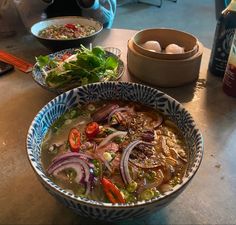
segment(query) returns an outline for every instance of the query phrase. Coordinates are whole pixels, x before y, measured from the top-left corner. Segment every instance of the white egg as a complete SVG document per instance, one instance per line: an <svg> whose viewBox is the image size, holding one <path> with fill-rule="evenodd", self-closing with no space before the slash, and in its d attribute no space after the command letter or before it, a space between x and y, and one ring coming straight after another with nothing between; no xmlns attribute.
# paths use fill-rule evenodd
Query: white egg
<svg viewBox="0 0 236 225"><path fill-rule="evenodd" d="M158 41L148 41L144 43L143 42L142 47L150 51L157 52L161 52L161 47Z"/></svg>
<svg viewBox="0 0 236 225"><path fill-rule="evenodd" d="M165 53L170 54L179 54L184 53L184 48L179 46L180 45L174 44L170 44L166 47L165 52Z"/></svg>

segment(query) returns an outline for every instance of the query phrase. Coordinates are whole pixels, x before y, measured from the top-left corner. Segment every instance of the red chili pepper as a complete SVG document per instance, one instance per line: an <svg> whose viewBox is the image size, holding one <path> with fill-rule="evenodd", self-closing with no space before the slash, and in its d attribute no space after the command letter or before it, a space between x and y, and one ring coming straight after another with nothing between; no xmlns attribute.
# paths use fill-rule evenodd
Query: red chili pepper
<svg viewBox="0 0 236 225"><path fill-rule="evenodd" d="M77 27L73 24L65 24L65 27L69 29L76 30L77 30Z"/></svg>
<svg viewBox="0 0 236 225"><path fill-rule="evenodd" d="M72 128L69 134L69 143L71 150L71 151L75 152L78 152L81 145L81 137L80 133L76 128Z"/></svg>
<svg viewBox="0 0 236 225"><path fill-rule="evenodd" d="M94 138L99 132L99 127L98 123L94 122L90 122L89 125L88 123L85 129L86 136L90 139Z"/></svg>
<svg viewBox="0 0 236 225"><path fill-rule="evenodd" d="M68 53L66 53L62 55L61 60L64 61L72 55Z"/></svg>
<svg viewBox="0 0 236 225"><path fill-rule="evenodd" d="M106 195L112 204L113 203L125 203L125 200L122 195L119 189L109 180L105 178L103 178L102 177L101 182L103 186L104 191Z"/></svg>

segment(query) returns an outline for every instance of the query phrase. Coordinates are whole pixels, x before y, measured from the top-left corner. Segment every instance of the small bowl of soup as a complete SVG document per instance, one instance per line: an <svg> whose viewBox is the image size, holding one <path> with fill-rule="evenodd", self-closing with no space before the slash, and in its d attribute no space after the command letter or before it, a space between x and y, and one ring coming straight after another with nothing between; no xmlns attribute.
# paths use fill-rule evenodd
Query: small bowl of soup
<svg viewBox="0 0 236 225"><path fill-rule="evenodd" d="M178 102L159 90L140 84L124 82L107 82L90 84L73 89L58 96L43 107L35 117L29 129L27 137L27 152L30 163L36 175L45 189L58 200L78 214L99 220L112 221L136 218L156 211L168 204L174 199L185 189L196 173L200 165L203 155L203 138L192 117L186 109Z"/></svg>
<svg viewBox="0 0 236 225"><path fill-rule="evenodd" d="M91 18L88 18L76 16L66 16L64 17L57 17L48 19L35 23L31 28L31 34L42 44L46 47L51 50L60 50L69 48L73 48L80 47L81 44L87 46L91 43L94 39L103 29L103 25L99 22Z"/></svg>

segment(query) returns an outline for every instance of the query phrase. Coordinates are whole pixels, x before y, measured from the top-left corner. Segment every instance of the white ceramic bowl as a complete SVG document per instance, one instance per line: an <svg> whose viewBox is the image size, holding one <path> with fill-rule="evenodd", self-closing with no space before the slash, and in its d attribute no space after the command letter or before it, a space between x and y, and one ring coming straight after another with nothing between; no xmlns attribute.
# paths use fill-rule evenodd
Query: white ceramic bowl
<svg viewBox="0 0 236 225"><path fill-rule="evenodd" d="M43 107L34 119L29 129L27 137L27 152L30 163L35 173L39 180L49 193L72 210L81 215L96 219L110 221L128 219L145 215L158 210L168 204L180 194L187 186L196 173L200 165L203 155L203 141L202 136L193 119L186 109L178 102L169 96L158 90L141 84L121 82L106 82L104 83L97 83L79 87L59 95ZM170 191L159 197L146 201L140 201L136 203L116 204L99 202L81 197L77 197L69 192L61 188L50 180L45 173L42 167L41 158L40 154L42 141L52 123L68 109L79 104L104 100L114 100L114 99L130 101L134 101L161 111L172 119L183 133L189 147L188 157L189 163L187 170L182 183L177 185Z"/></svg>

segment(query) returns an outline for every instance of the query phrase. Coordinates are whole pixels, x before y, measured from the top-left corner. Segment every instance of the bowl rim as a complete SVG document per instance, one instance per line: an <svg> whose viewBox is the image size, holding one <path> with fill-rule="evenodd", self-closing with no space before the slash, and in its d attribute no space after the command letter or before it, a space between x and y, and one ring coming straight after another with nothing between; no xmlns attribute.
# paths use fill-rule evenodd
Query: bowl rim
<svg viewBox="0 0 236 225"><path fill-rule="evenodd" d="M200 167L203 158L204 148L204 143L203 136L191 114L185 108L182 104L170 96L163 92L157 89L143 84L123 81L117 81L119 82L111 81L106 82L94 83L85 85L72 89L57 96L51 100L40 109L36 115L31 123L27 133L26 144L26 149L27 157L29 161L31 166L39 179L41 183L52 189L64 198L68 198L72 201L74 201L77 203L85 204L93 207L97 207L118 209L131 208L135 208L137 207L151 205L157 202L161 202L168 198L173 198L176 193L183 191L186 186L192 179ZM28 140L30 137L31 131L33 127L37 122L38 118L39 117L44 114L44 112L48 106L52 105L56 101L60 100L63 95L68 96L70 93L75 92L77 93L80 89L87 88L92 85L96 85L100 86L100 85L104 84L102 83L120 85L118 84L131 85L135 85L141 87L145 87L149 89L156 90L158 94L163 94L164 97L168 99L168 101L173 101L177 103L180 110L185 110L187 115L195 129L197 134L200 138L199 143L199 148L196 154L193 165L190 172L184 178L182 183L177 185L173 187L173 189L160 196L147 201L140 201L133 203L124 203L126 204L118 203L114 204L112 203L108 203L92 200L82 197L76 196L63 189L52 181L49 181L55 185L55 187L48 182L42 178L41 173L35 165L39 164L30 159L34 157L30 155L30 150L28 144ZM44 171L44 176L46 176L48 180L50 180ZM63 192L59 190L59 189L63 190Z"/></svg>
<svg viewBox="0 0 236 225"><path fill-rule="evenodd" d="M159 27L161 28L151 28L143 29L134 34L132 38L135 48L139 49L143 52L146 52L149 57L160 59L166 60L178 60L178 58L176 59L174 58L180 56L181 58L182 59L187 59L193 52L193 55L197 52L199 47L198 45L199 41L197 37L190 33L182 30L179 30L171 28ZM151 51L143 47L137 42L136 37L142 33L145 32L155 31L157 30L161 32L162 31L178 32L182 34L186 35L194 39L195 40L195 44L192 49L189 50L184 52L185 53L177 53L169 54L162 52L157 52ZM160 58L157 57L159 56ZM167 58L164 57L166 56ZM163 57L165 58L162 58Z"/></svg>
<svg viewBox="0 0 236 225"><path fill-rule="evenodd" d="M90 17L74 16L58 16L60 17L47 18L49 19L42 20L35 23L31 26L30 31L30 32L33 36L42 40L49 41L62 42L75 41L82 40L87 38L92 37L99 33L103 30L103 24L99 21L95 20L95 19ZM39 35L34 32L33 31L34 27L35 27L41 23L48 22L46 21L62 20L62 21L66 19L82 19L88 21L92 21L99 25L99 29L95 32L91 34L88 36L78 38L64 39L47 38L39 36Z"/></svg>

